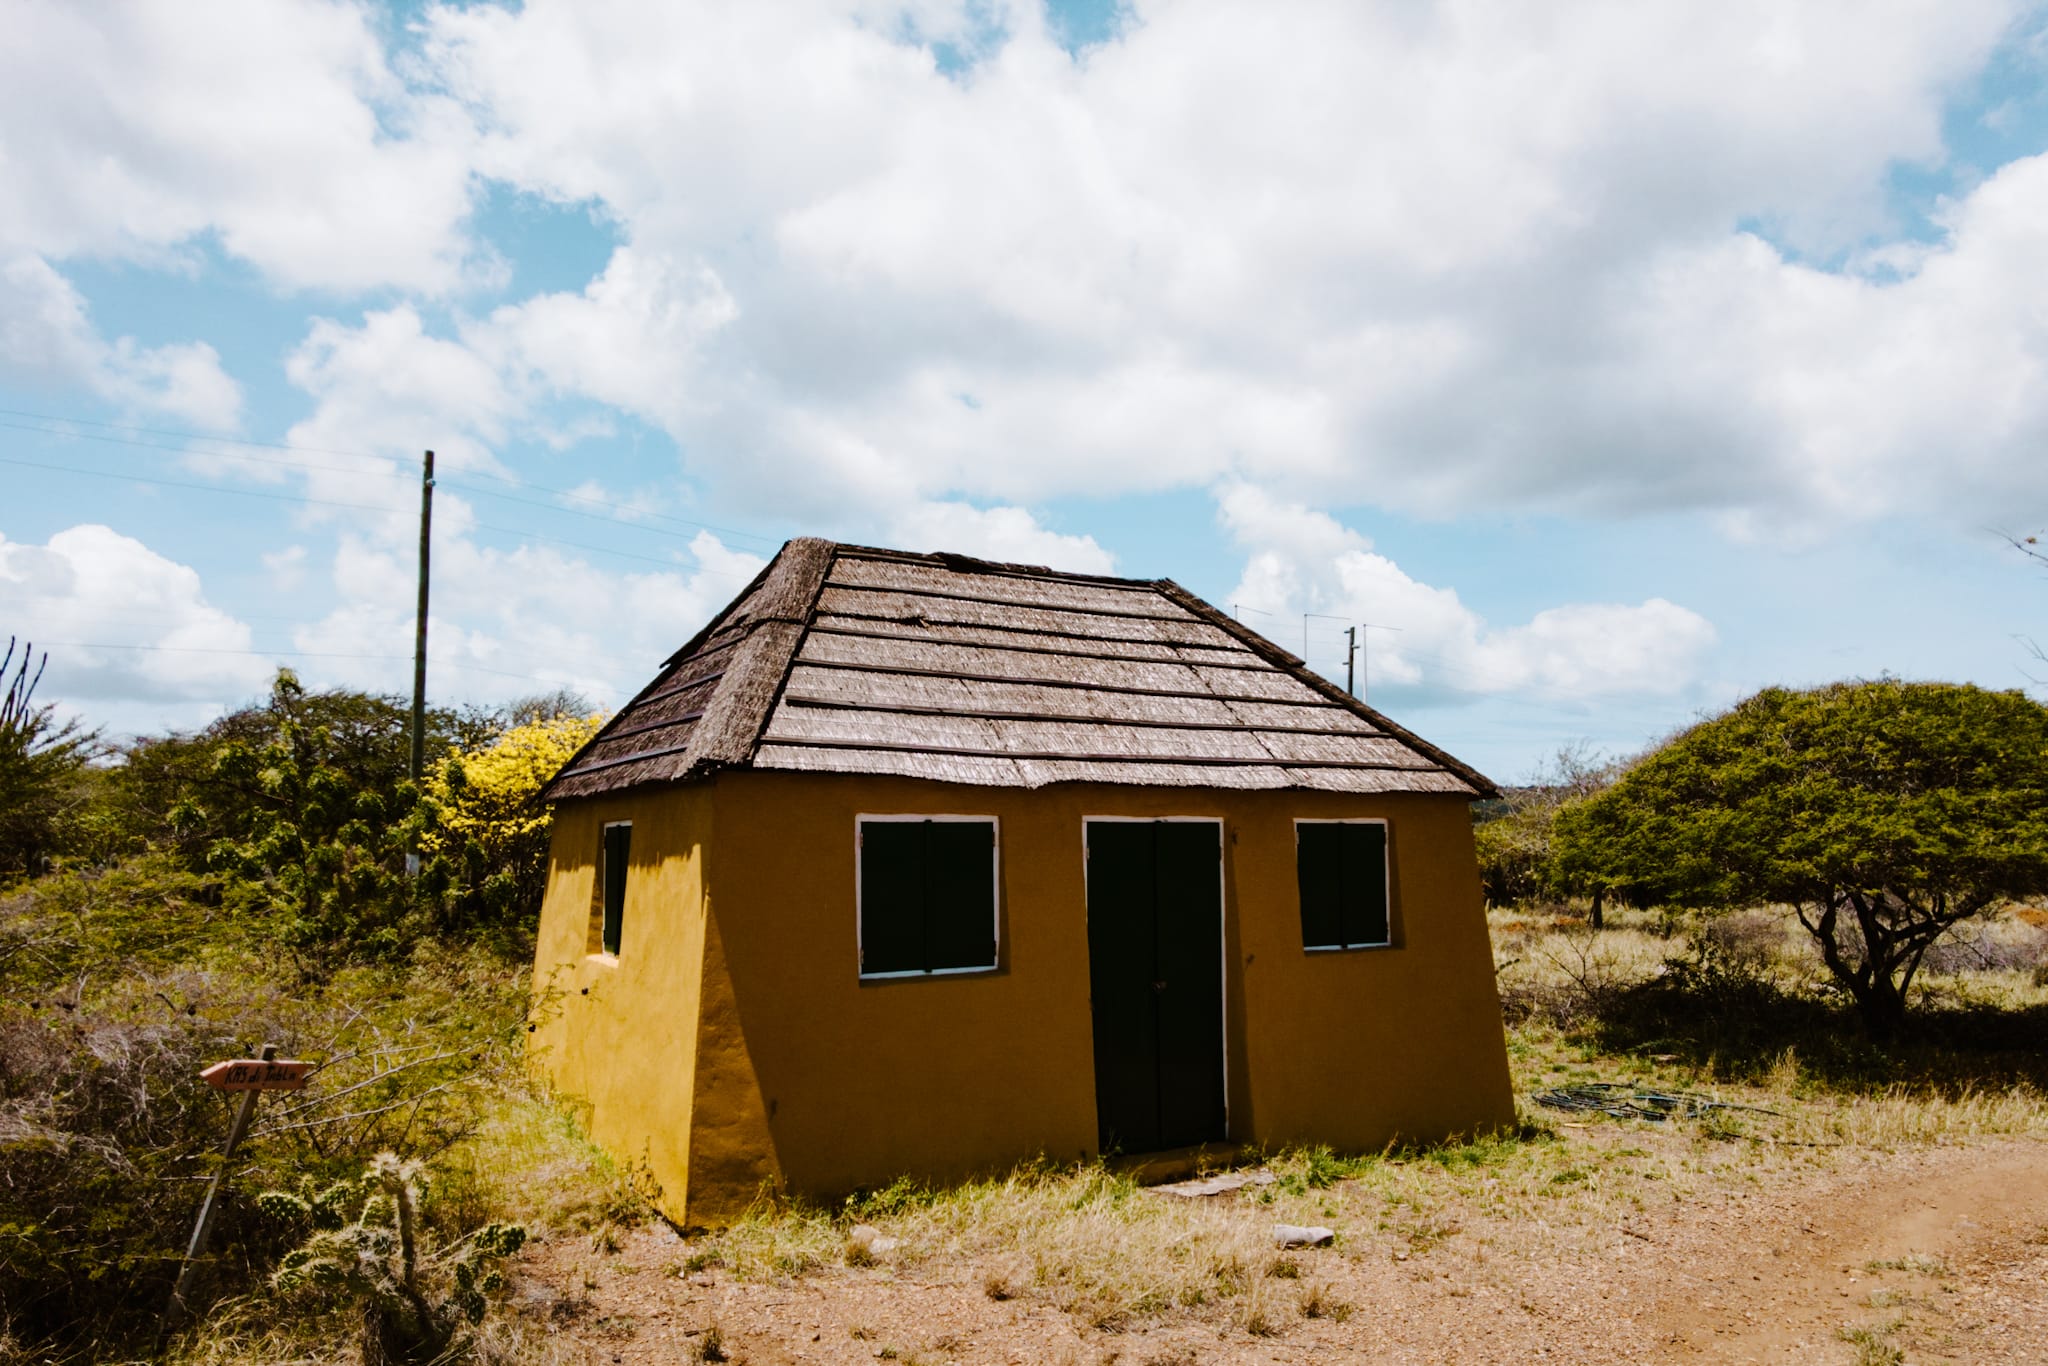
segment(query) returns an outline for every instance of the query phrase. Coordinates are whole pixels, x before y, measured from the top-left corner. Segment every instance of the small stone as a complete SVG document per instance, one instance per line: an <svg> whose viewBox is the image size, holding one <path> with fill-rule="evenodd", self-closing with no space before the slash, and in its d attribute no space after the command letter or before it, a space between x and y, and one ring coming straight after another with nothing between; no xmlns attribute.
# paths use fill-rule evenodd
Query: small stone
<svg viewBox="0 0 2048 1366"><path fill-rule="evenodd" d="M880 1257L900 1247L900 1240L883 1235L874 1225L856 1224L848 1233L849 1241L857 1245L873 1257Z"/></svg>
<svg viewBox="0 0 2048 1366"><path fill-rule="evenodd" d="M1274 1235L1281 1248L1327 1245L1333 1241L1335 1236L1334 1230L1324 1227L1275 1224Z"/></svg>

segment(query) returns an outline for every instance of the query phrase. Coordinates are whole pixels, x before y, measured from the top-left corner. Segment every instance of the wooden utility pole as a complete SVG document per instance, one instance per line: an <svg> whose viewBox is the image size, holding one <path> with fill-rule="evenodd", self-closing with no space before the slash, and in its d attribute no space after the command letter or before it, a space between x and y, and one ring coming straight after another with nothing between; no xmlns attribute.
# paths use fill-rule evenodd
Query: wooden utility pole
<svg viewBox="0 0 2048 1366"><path fill-rule="evenodd" d="M415 785L422 779L424 762L425 691L429 598L429 575L432 497L434 486L434 453L428 449L424 454L419 541L417 607L409 773Z"/></svg>
<svg viewBox="0 0 2048 1366"><path fill-rule="evenodd" d="M1358 653L1357 639L1359 632L1356 626L1346 627L1347 641L1347 693L1355 697L1358 695L1356 684L1356 668Z"/></svg>

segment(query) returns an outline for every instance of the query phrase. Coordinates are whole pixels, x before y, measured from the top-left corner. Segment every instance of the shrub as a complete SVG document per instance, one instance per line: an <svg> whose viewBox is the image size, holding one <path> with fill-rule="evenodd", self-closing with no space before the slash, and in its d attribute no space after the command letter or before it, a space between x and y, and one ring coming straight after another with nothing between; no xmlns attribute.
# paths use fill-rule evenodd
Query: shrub
<svg viewBox="0 0 2048 1366"><path fill-rule="evenodd" d="M0 902L0 1285L10 1334L52 1355L129 1352L155 1326L228 1125L229 1105L196 1078L201 1067L267 1041L323 1064L307 1092L263 1100L235 1166L259 1181L345 1173L382 1146L430 1156L465 1135L477 1122L496 1057L522 1014L516 971L481 958L424 958L402 967L357 967L312 984L280 972L255 922L222 902L217 885L158 855L106 871L74 871L38 880ZM279 1232L254 1218L240 1175L221 1208L196 1310L210 1294L247 1290L284 1249Z"/></svg>
<svg viewBox="0 0 2048 1366"><path fill-rule="evenodd" d="M437 866L429 868L429 881L440 888L444 927L525 927L544 893L552 809L534 800L544 785L601 727L603 715L550 715L515 725L481 745L450 754L430 773L425 790L429 808L421 843Z"/></svg>

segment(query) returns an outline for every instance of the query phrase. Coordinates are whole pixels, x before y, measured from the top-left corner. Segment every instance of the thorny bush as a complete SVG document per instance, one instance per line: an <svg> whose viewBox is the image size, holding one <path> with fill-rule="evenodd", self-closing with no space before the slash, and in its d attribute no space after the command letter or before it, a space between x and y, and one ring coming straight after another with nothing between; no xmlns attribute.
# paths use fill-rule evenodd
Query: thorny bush
<svg viewBox="0 0 2048 1366"><path fill-rule="evenodd" d="M41 879L0 902L0 1343L53 1360L119 1356L147 1346L229 1122L229 1102L196 1081L200 1068L267 1042L320 1063L311 1088L262 1101L221 1211L198 1298L257 1286L284 1248L276 1232L254 1218L247 1198L260 1183L343 1174L380 1148L431 1156L468 1132L521 1006L513 971L500 963L451 957L341 970L319 984L292 979L203 881L158 858L101 874L71 873Z"/></svg>

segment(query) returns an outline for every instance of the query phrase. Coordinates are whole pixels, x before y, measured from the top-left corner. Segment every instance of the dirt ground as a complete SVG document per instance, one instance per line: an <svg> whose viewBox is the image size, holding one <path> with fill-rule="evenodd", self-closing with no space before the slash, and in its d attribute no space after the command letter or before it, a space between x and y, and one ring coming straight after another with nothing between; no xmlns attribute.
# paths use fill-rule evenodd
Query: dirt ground
<svg viewBox="0 0 2048 1366"><path fill-rule="evenodd" d="M1397 1247L1367 1236L1300 1254L1302 1283L1320 1282L1352 1309L1347 1318L1307 1317L1291 1298L1260 1336L1216 1305L1110 1331L1089 1327L1026 1291L1011 1299L990 1298L987 1266L939 1257L907 1267L829 1268L778 1282L738 1282L718 1269L678 1275L689 1247L666 1228L638 1230L604 1253L582 1238L541 1243L523 1259L525 1312L548 1319L568 1360L629 1364L697 1361L713 1328L727 1360L757 1364L808 1362L1124 1363L1135 1366L1204 1362L1927 1362L2048 1363L2048 1143L2007 1141L1849 1154L1812 1166L1776 1165L1605 1221L1469 1218L1429 1245ZM1567 1140L1594 1145L1612 1139L1591 1133Z"/></svg>

